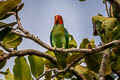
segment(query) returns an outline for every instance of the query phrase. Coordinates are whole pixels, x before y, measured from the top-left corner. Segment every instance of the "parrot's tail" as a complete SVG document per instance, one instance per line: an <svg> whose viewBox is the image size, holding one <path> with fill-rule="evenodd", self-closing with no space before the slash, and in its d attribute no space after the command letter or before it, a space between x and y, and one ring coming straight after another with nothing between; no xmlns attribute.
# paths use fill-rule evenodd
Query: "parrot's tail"
<svg viewBox="0 0 120 80"><path fill-rule="evenodd" d="M57 59L57 65L58 69L64 69L66 66L66 62L67 54L62 53L58 52L55 52L55 55Z"/></svg>

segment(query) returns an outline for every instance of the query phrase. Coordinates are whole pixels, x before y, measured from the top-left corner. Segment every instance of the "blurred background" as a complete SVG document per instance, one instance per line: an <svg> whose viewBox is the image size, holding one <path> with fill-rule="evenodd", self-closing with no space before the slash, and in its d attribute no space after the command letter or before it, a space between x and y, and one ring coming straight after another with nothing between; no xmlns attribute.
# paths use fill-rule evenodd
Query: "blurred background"
<svg viewBox="0 0 120 80"><path fill-rule="evenodd" d="M54 23L54 16L57 14L61 15L63 17L64 23L65 26L70 34L72 34L77 42L79 48L79 45L83 38L87 38L91 39L94 38L96 44L99 44L100 40L100 38L98 37L94 37L93 34L93 27L91 19L92 19L92 16L96 16L99 12L100 13L105 16L107 16L105 8L105 6L102 1L103 0L86 0L85 2L81 2L78 0L24 0L21 2L25 4L24 7L19 13L21 20L22 24L26 30L27 30L33 34L39 37L41 40L50 45L50 33L53 27ZM43 48L37 44L32 41L27 39L23 39L23 40L22 44L17 48L20 49L26 49L30 48L31 49L35 49L43 51L45 51L47 50ZM3 69L0 71L6 71L7 68L10 68L11 73L13 68L14 62L14 58L10 58L7 63ZM11 22L15 21L15 18L13 16L6 20L4 21L6 22ZM0 80L4 80L4 76L0 74Z"/></svg>

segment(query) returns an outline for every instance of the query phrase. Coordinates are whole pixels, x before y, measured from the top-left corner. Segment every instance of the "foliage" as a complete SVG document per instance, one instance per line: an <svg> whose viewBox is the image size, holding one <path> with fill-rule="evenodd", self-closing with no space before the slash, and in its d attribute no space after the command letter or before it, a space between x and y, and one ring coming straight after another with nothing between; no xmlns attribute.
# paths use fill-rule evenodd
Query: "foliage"
<svg viewBox="0 0 120 80"><path fill-rule="evenodd" d="M7 74L5 74L5 79L8 80L32 80L32 77L36 79L43 75L45 78L45 80L52 80L50 79L52 75L57 73L57 69L55 72L55 70L47 72L48 70L52 70L53 69L58 68L59 65L53 64L52 61L48 60L45 56L44 58L33 54L31 55L30 53L27 57L29 58L26 58L21 52L21 55L15 58L15 64L13 67L13 75L8 68L7 71L6 69ZM120 13L120 1L118 0L115 1L117 2L113 2L112 0L107 0L107 2L111 5L110 10L108 10L109 15L106 17L101 15L93 16L92 18L93 28L94 32L92 33L96 36L99 36L101 40L101 45L104 44L108 43L114 40L119 40L120 38ZM91 54L91 55L84 53L76 52L72 52L68 53L66 61L66 65L69 65L74 61L80 57L82 57L82 59L71 66L74 70L76 70L78 74L83 76L85 79L90 80L99 80L99 73L100 67L102 60L104 52L105 51L100 51L102 52L92 53ZM7 50L11 49L15 51L17 51L17 47L21 45L22 40L24 37L27 38L28 36L21 35L23 36L21 36L12 32L16 30L18 32L19 32L17 28L19 28L14 26L19 23L17 22L6 23L2 21L0 21L0 46L2 46ZM119 76L120 74L120 47L119 44L117 47L113 47L109 48L109 51L107 52L112 54L109 54L109 58L107 62L106 64L105 62L105 76L106 80L111 80L111 78L114 79L117 77L120 78ZM24 6L24 4L19 2L21 2L21 0L9 0L5 1L1 1L0 4L0 20L4 20L8 18L14 14L8 13L11 12L17 12L21 10ZM97 46L94 39L89 40L88 38L84 38L80 44L79 43L79 48L82 49L94 49L99 46ZM55 79L58 80L63 78L67 78L73 80L77 80L77 77L76 77L72 74L70 70L69 70L64 73L60 73L58 76L57 74ZM77 44L78 45L72 34L68 34L69 40L68 44L68 48L75 49L73 48L77 48ZM53 51L48 50L48 51L45 52L45 54L49 55L57 60L57 59ZM7 63L7 59L6 59L0 62L0 69L2 69L5 65ZM5 54L5 51L4 50L0 50L0 59L2 59L1 56ZM82 2L86 0L78 0ZM27 34L28 33L23 31L23 33ZM82 63L86 64L83 67ZM11 53L8 54L11 56ZM38 38L37 40L34 42L37 42ZM117 76L114 75L116 74Z"/></svg>
<svg viewBox="0 0 120 80"><path fill-rule="evenodd" d="M78 0L82 2L86 0Z"/></svg>
<svg viewBox="0 0 120 80"><path fill-rule="evenodd" d="M31 80L32 77L31 76L30 69L27 63L26 58L22 57L17 57L15 60L15 64L13 69L14 75L15 80Z"/></svg>
<svg viewBox="0 0 120 80"><path fill-rule="evenodd" d="M5 75L5 79L8 80L15 80L14 77L14 75L10 72L9 68L6 70L7 74Z"/></svg>
<svg viewBox="0 0 120 80"><path fill-rule="evenodd" d="M9 0L5 1L1 1L0 4L0 20L7 18L10 16L12 16L7 14L7 13L14 10L14 8L22 1L20 0Z"/></svg>
<svg viewBox="0 0 120 80"><path fill-rule="evenodd" d="M28 57L28 61L29 59L31 71L34 77L37 78L38 77L43 73L44 69L44 63L42 58L37 56L31 55L29 56Z"/></svg>

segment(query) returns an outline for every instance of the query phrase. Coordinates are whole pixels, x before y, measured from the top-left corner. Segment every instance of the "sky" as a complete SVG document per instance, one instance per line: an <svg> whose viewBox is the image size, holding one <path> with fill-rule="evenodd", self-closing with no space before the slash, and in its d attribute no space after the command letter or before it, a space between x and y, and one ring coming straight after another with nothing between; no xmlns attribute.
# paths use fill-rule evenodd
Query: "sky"
<svg viewBox="0 0 120 80"><path fill-rule="evenodd" d="M93 29L92 21L92 16L96 16L99 12L100 13L105 16L106 16L106 13L104 3L103 5L102 0L87 0L84 2L79 2L79 0L23 0L22 2L25 4L23 9L19 12L19 16L20 16L23 27L31 33L39 37L41 40L50 45L50 33L54 25L54 16L58 14L62 16L64 21L64 25L67 29L70 34L72 34L77 42L79 48L80 43L84 37L90 39L95 38L95 41L97 45L100 41L99 37L97 37L93 36ZM41 51L45 51L47 50L43 48L37 44L32 41L28 39L23 39L23 41L19 47L17 48L20 49L36 49ZM8 68L10 68L11 72L14 64L14 58L10 58L7 63L3 69L0 71L4 71ZM5 20L5 22L11 22L15 21L15 18L13 17L8 18L10 19ZM4 76L0 74L0 79L4 79Z"/></svg>

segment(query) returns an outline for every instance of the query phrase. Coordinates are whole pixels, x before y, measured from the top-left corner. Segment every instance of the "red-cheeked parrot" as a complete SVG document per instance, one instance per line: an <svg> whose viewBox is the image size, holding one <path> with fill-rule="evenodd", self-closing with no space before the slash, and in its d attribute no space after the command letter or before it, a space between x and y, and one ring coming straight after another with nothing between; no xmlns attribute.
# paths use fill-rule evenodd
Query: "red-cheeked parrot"
<svg viewBox="0 0 120 80"><path fill-rule="evenodd" d="M68 32L64 27L64 25L62 17L63 16L57 15L54 17L55 22L54 20L54 26L51 32L50 36L50 40L52 47L54 47L57 48L55 47L60 48L68 48L68 40L69 42L68 37ZM65 68L66 66L66 60L67 54L58 52L55 52L55 55L57 59L57 65L59 69Z"/></svg>

